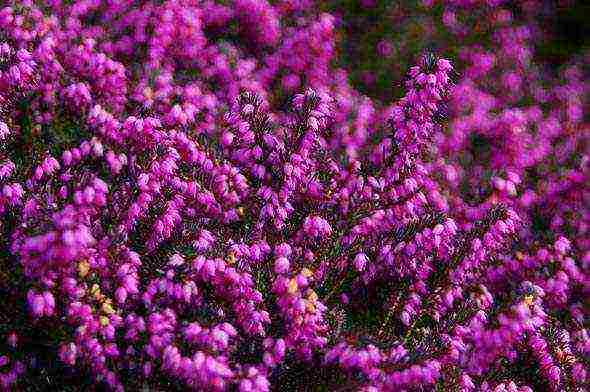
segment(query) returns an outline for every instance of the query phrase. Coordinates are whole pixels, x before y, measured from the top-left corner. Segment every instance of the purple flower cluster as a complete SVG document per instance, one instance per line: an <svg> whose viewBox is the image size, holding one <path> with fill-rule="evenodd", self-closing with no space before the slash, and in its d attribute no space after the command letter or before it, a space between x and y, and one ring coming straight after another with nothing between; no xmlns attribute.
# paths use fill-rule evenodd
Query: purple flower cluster
<svg viewBox="0 0 590 392"><path fill-rule="evenodd" d="M463 391L584 391L589 385L590 210L588 134L583 111L588 85L576 64L568 67L561 82L536 74L531 52L532 31L510 23L509 11L490 13L489 22L497 19L492 48L465 46L459 55L465 67L456 70L448 60L425 54L407 74L402 98L388 105L368 99L349 85L346 71L333 67L337 54L337 19L315 11L313 1L267 0L63 1L17 1L0 9L0 282L6 305L0 305L0 390L22 389L44 365L90 376L94 387L118 391L147 389L237 391L313 390L317 382L332 390L340 383L362 391L410 391L451 389ZM466 31L452 14L480 6L477 1L447 1L443 18L457 37ZM385 54L392 51L385 42L378 49Z"/></svg>

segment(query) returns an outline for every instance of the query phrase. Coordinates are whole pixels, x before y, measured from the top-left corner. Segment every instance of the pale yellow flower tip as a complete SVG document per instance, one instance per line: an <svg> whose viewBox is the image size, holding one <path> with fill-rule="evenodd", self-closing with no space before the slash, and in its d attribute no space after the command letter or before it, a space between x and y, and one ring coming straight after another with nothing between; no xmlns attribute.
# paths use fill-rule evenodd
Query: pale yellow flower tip
<svg viewBox="0 0 590 392"><path fill-rule="evenodd" d="M313 274L313 272L309 269L306 267L305 267L301 270L301 274L307 278L311 277Z"/></svg>
<svg viewBox="0 0 590 392"><path fill-rule="evenodd" d="M295 294L298 290L298 285L295 279L293 278L289 281L288 286L288 290L287 290L289 294Z"/></svg>
<svg viewBox="0 0 590 392"><path fill-rule="evenodd" d="M89 265L88 261L85 260L78 263L78 273L81 278L83 278L87 276L89 272L90 268L90 263Z"/></svg>

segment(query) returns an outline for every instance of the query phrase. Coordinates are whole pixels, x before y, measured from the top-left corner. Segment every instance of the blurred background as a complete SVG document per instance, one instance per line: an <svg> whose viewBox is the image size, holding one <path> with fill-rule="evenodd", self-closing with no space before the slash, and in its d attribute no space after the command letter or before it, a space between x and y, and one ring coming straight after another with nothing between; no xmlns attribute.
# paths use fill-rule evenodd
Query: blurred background
<svg viewBox="0 0 590 392"><path fill-rule="evenodd" d="M387 102L402 96L403 89L399 85L410 66L416 63L419 56L427 50L452 59L459 73L464 66L459 55L460 48L472 44L490 47L493 39L489 18L484 16L484 6L475 6L468 8L447 6L451 1L444 5L434 1L350 0L321 2L323 10L337 16L341 33L339 65L349 71L354 87L371 97ZM561 1L518 1L502 2L503 8L511 10L515 22L535 28L534 61L545 66L544 71L557 75L564 65L577 58L585 56L584 62L588 64L588 52L590 48L590 1L565 0ZM478 1L456 1L457 4L474 4Z"/></svg>

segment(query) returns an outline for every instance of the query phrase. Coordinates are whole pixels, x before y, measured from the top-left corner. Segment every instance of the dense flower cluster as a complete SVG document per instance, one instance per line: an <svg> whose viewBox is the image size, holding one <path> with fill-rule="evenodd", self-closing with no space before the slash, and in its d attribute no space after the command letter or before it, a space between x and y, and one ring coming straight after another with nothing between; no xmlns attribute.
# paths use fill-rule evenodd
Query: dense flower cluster
<svg viewBox="0 0 590 392"><path fill-rule="evenodd" d="M343 385L361 391L459 390L464 391L583 391L589 387L590 207L588 132L584 109L589 86L579 66L569 65L559 81L539 71L532 57L533 27L517 24L508 8L497 10L502 1L443 1L443 22L458 38L469 34L469 26L456 21L459 13L482 8L491 33L490 48L466 42L459 50L458 64L426 53L408 71L401 98L388 105L363 96L350 85L346 71L335 67L339 20L310 0L235 0L99 1L12 1L0 9L0 296L0 389L45 388L73 386L113 390L312 390L319 384L331 390ZM377 49L384 57L394 49L385 40Z"/></svg>

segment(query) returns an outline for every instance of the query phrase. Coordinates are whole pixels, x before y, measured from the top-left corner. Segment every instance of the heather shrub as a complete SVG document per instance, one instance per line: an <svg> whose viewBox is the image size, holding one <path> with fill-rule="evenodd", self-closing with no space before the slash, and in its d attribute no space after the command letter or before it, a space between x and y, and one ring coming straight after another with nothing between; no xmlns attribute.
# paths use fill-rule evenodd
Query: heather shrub
<svg viewBox="0 0 590 392"><path fill-rule="evenodd" d="M347 3L281 0L68 1L8 1L0 11L0 350L0 390L180 390L539 391L585 391L589 386L590 212L586 48L577 43L569 56L555 55L537 41L554 39L556 32L544 25L562 11L542 2L471 1Z"/></svg>

